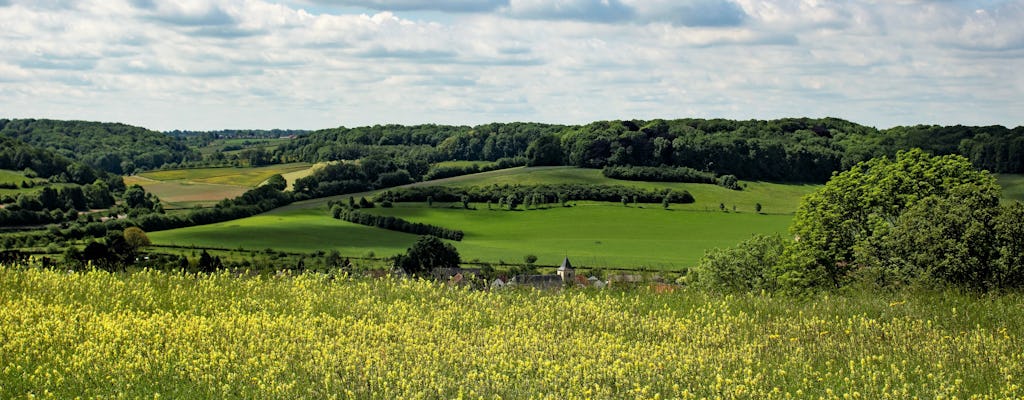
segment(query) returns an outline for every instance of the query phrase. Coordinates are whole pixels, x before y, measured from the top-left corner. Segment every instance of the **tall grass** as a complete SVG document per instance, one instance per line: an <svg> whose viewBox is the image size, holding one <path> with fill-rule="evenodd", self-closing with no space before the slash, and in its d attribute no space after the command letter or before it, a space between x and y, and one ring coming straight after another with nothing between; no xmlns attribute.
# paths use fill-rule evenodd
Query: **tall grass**
<svg viewBox="0 0 1024 400"><path fill-rule="evenodd" d="M100 272L80 273L2 268L0 278L0 398L58 397L195 398L762 398L1020 398L1024 361L1022 297L1016 294L983 297L954 293L824 295L801 299L760 295L727 296L690 290L659 294L645 289L477 292L421 281L397 280L354 280L317 275L241 278L226 274L184 275L146 271L129 275Z"/></svg>

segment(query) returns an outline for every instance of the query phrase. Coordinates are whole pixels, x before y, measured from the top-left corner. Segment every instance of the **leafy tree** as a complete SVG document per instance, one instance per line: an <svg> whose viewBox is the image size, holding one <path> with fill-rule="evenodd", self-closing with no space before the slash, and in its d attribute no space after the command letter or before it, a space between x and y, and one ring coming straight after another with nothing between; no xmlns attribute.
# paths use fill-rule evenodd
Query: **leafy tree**
<svg viewBox="0 0 1024 400"><path fill-rule="evenodd" d="M694 269L697 284L703 287L717 290L734 291L754 291L761 290L774 291L779 288L779 280L778 271L775 266L779 264L784 252L786 241L779 235L766 236L762 235L757 235L732 248L708 250Z"/></svg>
<svg viewBox="0 0 1024 400"><path fill-rule="evenodd" d="M995 219L996 241L996 247L999 254L999 258L996 264L994 281L1001 287L1024 287L1024 222L1024 204L1018 202L1014 204L1002 207L999 214Z"/></svg>
<svg viewBox="0 0 1024 400"><path fill-rule="evenodd" d="M794 240L787 266L788 279L795 285L816 286L840 286L847 281L852 270L858 265L892 268L905 262L915 265L928 260L923 253L931 253L943 259L955 257L944 243L928 243L915 237L889 242L898 233L929 236L942 235L943 225L957 223L954 217L937 209L959 203L972 207L986 208L998 203L999 190L992 175L974 169L967 159L954 155L934 157L919 149L898 153L895 159L879 158L860 163L849 170L834 176L825 186L802 199L791 228ZM906 217L902 216L926 198L932 198ZM894 258L896 250L909 252L901 255L904 261ZM937 224L936 230L926 229L926 224ZM948 264L946 268L960 268Z"/></svg>
<svg viewBox="0 0 1024 400"><path fill-rule="evenodd" d="M280 174L276 174L267 179L266 184L267 185L278 190L284 190L287 186L287 182L284 177Z"/></svg>
<svg viewBox="0 0 1024 400"><path fill-rule="evenodd" d="M124 239L130 248L136 251L140 248L151 245L151 241L143 230L137 227L128 227L123 232Z"/></svg>
<svg viewBox="0 0 1024 400"><path fill-rule="evenodd" d="M420 236L414 244L405 254L397 255L393 260L395 267L401 268L408 274L415 276L426 276L435 268L457 268L461 261L458 252L453 245L433 236Z"/></svg>
<svg viewBox="0 0 1024 400"><path fill-rule="evenodd" d="M670 208L670 204L669 197L667 194L663 199L662 204L663 208L667 210L668 209Z"/></svg>
<svg viewBox="0 0 1024 400"><path fill-rule="evenodd" d="M537 256L532 254L527 254L529 255L524 256L524 262L531 265L535 263L536 262L538 258Z"/></svg>
<svg viewBox="0 0 1024 400"><path fill-rule="evenodd" d="M761 203L756 203L755 206L755 210L758 214L759 213L762 211L762 207Z"/></svg>
<svg viewBox="0 0 1024 400"><path fill-rule="evenodd" d="M562 165L562 161L563 157L560 139L553 135L544 135L532 142L527 148L525 153L528 166Z"/></svg>

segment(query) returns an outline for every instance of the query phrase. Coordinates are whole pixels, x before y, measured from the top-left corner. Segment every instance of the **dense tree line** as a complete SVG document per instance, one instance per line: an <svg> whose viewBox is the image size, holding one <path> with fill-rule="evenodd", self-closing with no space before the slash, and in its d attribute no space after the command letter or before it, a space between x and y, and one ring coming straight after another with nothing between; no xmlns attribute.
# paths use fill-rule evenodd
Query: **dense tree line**
<svg viewBox="0 0 1024 400"><path fill-rule="evenodd" d="M182 142L162 133L119 123L102 123L96 122L22 119L20 120L0 120L0 136L18 139L42 149L49 149L66 158L78 161L100 170L116 174L128 174L138 169L154 169L170 163L201 159L200 154Z"/></svg>
<svg viewBox="0 0 1024 400"><path fill-rule="evenodd" d="M516 204L524 204L527 199L540 198L535 204L544 204L563 203L570 200L581 200L617 202L624 198L644 203L661 203L667 196L671 203L694 203L694 197L687 191L667 191L649 190L617 185L555 184L545 185L497 185L464 187L426 186L394 189L378 194L374 201L389 200L399 202L425 202L429 200L443 202L463 202L464 199L473 202L487 202L498 203L512 198Z"/></svg>
<svg viewBox="0 0 1024 400"><path fill-rule="evenodd" d="M81 186L76 185L55 189L48 186L35 193L19 193L17 197L5 196L1 200L5 206L0 211L0 225L7 226L15 226L38 225L79 220L79 213L93 209L105 209L114 205L114 197L104 182L98 181L97 183Z"/></svg>
<svg viewBox="0 0 1024 400"><path fill-rule="evenodd" d="M423 181L440 179L471 174L509 168L524 166L528 163L526 157L512 157L510 158L502 158L492 163L482 167L477 164L473 164L466 166L432 166L423 177Z"/></svg>
<svg viewBox="0 0 1024 400"><path fill-rule="evenodd" d="M54 182L66 182L84 184L90 183L105 175L82 163L73 161L67 157L61 155L52 150L41 148L16 139L0 135L0 169L23 171L27 173L29 178L38 176ZM0 120L1 125L4 120Z"/></svg>
<svg viewBox="0 0 1024 400"><path fill-rule="evenodd" d="M714 184L718 183L718 178L714 173L699 171L695 169L687 167L655 167L633 166L607 166L602 169L602 175L610 178L622 180L645 181L668 182L707 183Z"/></svg>
<svg viewBox="0 0 1024 400"><path fill-rule="evenodd" d="M451 240L461 241L464 235L463 231L454 229L450 229L438 226L420 223L416 223L392 216L379 216L359 211L359 209L340 204L336 204L331 207L331 214L336 219L340 219L357 224L376 227L389 230L420 235L429 235Z"/></svg>
<svg viewBox="0 0 1024 400"><path fill-rule="evenodd" d="M938 155L959 154L966 156L977 166L995 172L1024 173L1024 128L941 126L899 127L881 130L834 118L789 118L769 121L710 119L600 121L578 126L569 126L526 123L490 124L472 127L432 125L404 126L390 125L359 128L339 128L314 132L278 148L275 153L279 158L309 162L358 159L379 152L400 160L419 159L427 163L448 160L495 160L508 157L526 157L528 165L571 165L590 168L610 166L652 166L686 167L719 175L733 175L741 179L806 182L825 182L834 172L847 169L856 163L880 156L893 156L900 150L922 148Z"/></svg>

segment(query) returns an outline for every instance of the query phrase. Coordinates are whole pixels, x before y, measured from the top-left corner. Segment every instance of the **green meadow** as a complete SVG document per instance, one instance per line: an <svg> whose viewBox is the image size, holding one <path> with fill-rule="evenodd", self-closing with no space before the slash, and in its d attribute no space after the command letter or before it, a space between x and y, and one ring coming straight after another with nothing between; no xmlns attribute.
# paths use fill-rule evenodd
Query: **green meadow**
<svg viewBox="0 0 1024 400"><path fill-rule="evenodd" d="M575 206L516 211L488 210L486 204L473 204L474 210L466 210L449 204L399 203L393 209L375 208L369 211L465 231L465 240L453 243L466 261L521 263L526 254L537 255L539 265L554 265L567 255L582 267L620 267L676 270L694 265L707 249L734 245L754 234L785 233L801 196L815 186L748 182L745 191L734 191L711 185L619 181L603 177L599 171L565 167L547 168L517 168L415 184L459 186L502 184L580 183L629 185L647 188L670 188L690 191L698 200L693 204L675 204L665 211L659 203L624 207L620 203L574 202ZM300 203L257 216L223 223L150 233L153 243L164 245L257 249L271 248L284 251L301 252L336 249L346 256L388 256L402 252L415 241L414 235L361 226L330 218L325 198ZM764 215L753 212L755 203L762 203ZM719 204L725 204L728 212L719 211ZM353 196L372 196L374 191Z"/></svg>
<svg viewBox="0 0 1024 400"><path fill-rule="evenodd" d="M706 249L730 246L757 233L784 233L792 216L674 210L666 210L655 204L625 207L616 203L580 202L574 207L555 207L547 209L511 211L481 208L474 210L400 203L393 209L374 208L369 212L464 230L464 241L454 243L465 261L520 263L526 254L538 255L538 264L555 265L567 254L579 265L589 267L623 267L674 270L693 265ZM229 222L150 233L151 240L157 244L167 245L256 249L271 248L284 251L301 252L336 249L346 256L389 256L403 251L416 240L413 235L353 224L331 218L326 208L308 208L266 214Z"/></svg>

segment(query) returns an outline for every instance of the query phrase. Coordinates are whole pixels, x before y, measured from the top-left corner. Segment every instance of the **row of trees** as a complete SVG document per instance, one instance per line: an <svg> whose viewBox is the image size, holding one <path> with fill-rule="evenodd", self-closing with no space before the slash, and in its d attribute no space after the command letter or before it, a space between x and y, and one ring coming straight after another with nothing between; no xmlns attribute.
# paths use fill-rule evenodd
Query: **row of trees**
<svg viewBox="0 0 1024 400"><path fill-rule="evenodd" d="M713 173L700 171L687 167L672 167L662 166L658 167L636 166L607 166L602 169L602 175L610 178L624 180L670 182L704 183L715 184L734 190L742 190L737 177L733 175L727 175L717 176Z"/></svg>
<svg viewBox="0 0 1024 400"><path fill-rule="evenodd" d="M467 166L432 166L426 174L422 177L423 181L440 179L483 172L522 166L527 165L527 159L524 157L514 157L510 158L503 158L481 167L480 165L475 163Z"/></svg>
<svg viewBox="0 0 1024 400"><path fill-rule="evenodd" d="M399 202L422 202L428 200L446 202L461 202L465 200L478 203L487 202L496 203L504 199L508 203L510 198L514 204L522 204L527 198L538 199L537 204L563 203L570 200L583 200L616 202L623 198L635 199L639 202L650 203L660 203L666 198L672 203L693 203L695 198L687 191L666 191L650 190L618 185L554 184L543 184L539 185L497 185L462 187L429 186L401 188L379 193L374 201L387 200Z"/></svg>
<svg viewBox="0 0 1024 400"><path fill-rule="evenodd" d="M684 167L751 180L824 182L835 172L874 157L895 155L897 151L920 147L935 154L959 154L969 157L976 166L995 172L1024 173L1024 128L915 126L879 130L839 119L791 118L767 121L757 120L743 121L711 119L600 121L580 126L568 126L524 123L490 124L473 127L431 125L340 128L314 132L277 148L278 158L312 162L362 158L377 152L386 151L402 160L415 159L428 163L446 160L495 160L508 157L525 157L528 165L570 165L592 168L611 166L657 166Z"/></svg>
<svg viewBox="0 0 1024 400"><path fill-rule="evenodd" d="M461 241L464 236L463 230L450 229L438 226L420 223L416 223L392 216L379 216L359 211L358 209L340 204L334 204L331 208L331 213L334 218L363 225L376 227L384 229L420 235L429 235L451 240Z"/></svg>
<svg viewBox="0 0 1024 400"><path fill-rule="evenodd" d="M786 290L797 291L841 287L857 282L883 286L902 286L915 284L946 285L983 290L1024 287L1024 204L1000 205L999 188L990 174L975 169L966 158L954 155L932 156L918 149L898 153L895 159L879 158L860 163L833 178L822 188L803 199L791 227L792 240L775 237L759 237L731 249L710 252L697 267L698 281L712 287L747 290Z"/></svg>

